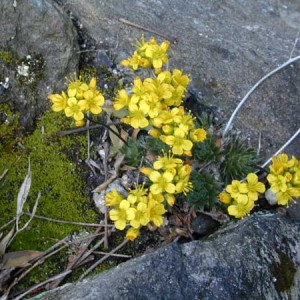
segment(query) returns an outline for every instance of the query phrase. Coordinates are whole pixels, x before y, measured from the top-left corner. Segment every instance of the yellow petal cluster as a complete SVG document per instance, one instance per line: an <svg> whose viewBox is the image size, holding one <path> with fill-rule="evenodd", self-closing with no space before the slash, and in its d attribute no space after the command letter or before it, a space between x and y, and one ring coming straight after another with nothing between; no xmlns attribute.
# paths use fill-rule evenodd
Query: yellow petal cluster
<svg viewBox="0 0 300 300"><path fill-rule="evenodd" d="M142 226L147 226L150 222L159 227L163 224L163 216L166 211L163 204L164 198L162 195L154 195L142 185L130 190L126 198L115 189L105 195L106 206L111 206L114 208L109 211L109 217L114 223L117 230L124 230L126 226L130 226L126 234L125 238L132 241L138 237L140 232L139 231Z"/></svg>
<svg viewBox="0 0 300 300"><path fill-rule="evenodd" d="M206 139L206 132L204 129L195 127L193 115L185 112L182 103L190 80L188 76L178 69L172 71L162 70L163 65L167 62L167 51L169 46L168 42L163 42L160 46L156 43L155 39L151 39L146 43L143 38L138 44L137 49L131 58L122 62L123 65L130 67L136 70L140 67L145 68L153 67L155 70L156 77L143 79L136 78L130 92L123 89L117 95L113 105L116 110L127 110L127 116L121 119L124 123L130 125L134 128L144 128L148 129L149 134L155 138L159 138L165 143L171 147L173 154L178 155L190 155L194 142L201 142Z"/></svg>
<svg viewBox="0 0 300 300"><path fill-rule="evenodd" d="M162 42L160 45L157 43L156 39L152 37L148 42L145 42L144 37L138 42L137 40L136 49L131 57L121 62L124 66L132 68L133 70L137 70L139 67L144 68L153 68L157 72L168 62L168 58L167 53L169 46L169 42L167 41Z"/></svg>
<svg viewBox="0 0 300 300"><path fill-rule="evenodd" d="M219 201L229 206L227 208L229 214L237 218L242 218L250 213L250 212L254 207L255 203L258 199L259 195L265 192L265 186L263 183L258 181L257 175L253 173L249 173L246 178L246 182L241 183L241 182L237 180L233 180L230 184L226 186L226 191L219 194Z"/></svg>
<svg viewBox="0 0 300 300"><path fill-rule="evenodd" d="M147 176L152 183L149 189L153 195L163 195L170 206L173 206L175 201L175 194L179 194L182 193L186 195L192 188L192 184L189 180L192 169L189 165L184 164L182 160L178 158L174 158L170 151L169 153L164 153L163 156L157 158L153 165L153 168L141 168L141 172Z"/></svg>
<svg viewBox="0 0 300 300"><path fill-rule="evenodd" d="M82 81L75 78L69 82L68 87L66 92L62 91L62 94L53 94L48 97L52 104L52 110L56 112L64 111L65 115L74 119L76 126L82 126L85 124L84 119L84 113L89 111L93 114L100 114L102 111L102 107L105 101L103 96L97 88L96 85L96 78L92 78L88 84Z"/></svg>
<svg viewBox="0 0 300 300"><path fill-rule="evenodd" d="M300 161L293 156L290 160L287 154L282 153L277 156L272 158L272 163L269 168L270 172L267 178L270 185L270 190L276 194L277 203L280 205L287 205L296 198L300 196Z"/></svg>

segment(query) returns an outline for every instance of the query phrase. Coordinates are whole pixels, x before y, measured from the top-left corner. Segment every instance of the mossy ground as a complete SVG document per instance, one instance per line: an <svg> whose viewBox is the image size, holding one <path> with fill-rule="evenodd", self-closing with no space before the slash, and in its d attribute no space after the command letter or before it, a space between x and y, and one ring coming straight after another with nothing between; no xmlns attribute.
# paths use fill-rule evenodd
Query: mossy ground
<svg viewBox="0 0 300 300"><path fill-rule="evenodd" d="M84 175L79 160L85 158L86 152L86 139L84 134L61 137L56 136L58 131L70 127L70 122L62 115L50 111L45 113L32 135L25 137L12 147L1 147L0 162L0 174L7 168L8 172L1 184L0 193L1 204L0 209L0 226L12 219L15 215L16 209L16 201L19 189L27 173L28 160L30 156L32 175L32 182L28 200L24 210L32 209L38 192L42 192L37 211L37 214L50 218L81 222L96 222L97 216L92 207L90 198L84 193L85 187L82 179ZM55 241L63 238L71 232L80 228L79 226L60 224L38 219L34 219L30 224L29 228L19 234L11 245L10 250L43 250L52 245ZM24 215L22 219L24 223L28 218ZM7 132L11 134L11 127Z"/></svg>

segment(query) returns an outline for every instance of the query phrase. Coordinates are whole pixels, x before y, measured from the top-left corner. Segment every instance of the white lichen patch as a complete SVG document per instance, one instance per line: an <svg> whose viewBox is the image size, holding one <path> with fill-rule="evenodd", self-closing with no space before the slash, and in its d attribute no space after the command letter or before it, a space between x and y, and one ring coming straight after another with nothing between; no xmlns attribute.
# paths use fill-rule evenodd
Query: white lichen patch
<svg viewBox="0 0 300 300"><path fill-rule="evenodd" d="M28 77L29 75L29 67L30 66L26 65L22 62L22 64L21 65L17 67L17 71L20 76Z"/></svg>
<svg viewBox="0 0 300 300"><path fill-rule="evenodd" d="M9 79L7 76L4 81L5 82L0 82L0 85L2 85L4 89L8 89L9 87Z"/></svg>

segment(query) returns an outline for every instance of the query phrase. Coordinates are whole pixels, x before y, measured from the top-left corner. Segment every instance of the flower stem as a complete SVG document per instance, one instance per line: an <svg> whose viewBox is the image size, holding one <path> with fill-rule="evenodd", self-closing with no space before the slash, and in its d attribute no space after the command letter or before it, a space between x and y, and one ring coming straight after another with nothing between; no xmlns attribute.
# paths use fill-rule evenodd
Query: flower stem
<svg viewBox="0 0 300 300"><path fill-rule="evenodd" d="M121 135L117 132L108 126L108 125L98 121L96 121L88 117L86 118L93 123L99 124L100 125L106 128L114 134L122 141L124 142L124 144L128 145L127 141L121 137Z"/></svg>

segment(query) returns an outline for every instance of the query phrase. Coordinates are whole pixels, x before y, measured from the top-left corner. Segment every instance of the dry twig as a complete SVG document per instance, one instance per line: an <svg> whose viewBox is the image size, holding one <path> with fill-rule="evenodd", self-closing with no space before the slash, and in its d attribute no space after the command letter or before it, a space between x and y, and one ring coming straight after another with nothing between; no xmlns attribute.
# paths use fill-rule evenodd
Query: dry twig
<svg viewBox="0 0 300 300"><path fill-rule="evenodd" d="M134 23L123 18L119 18L119 21L125 24L142 30L155 34L164 38L168 40L173 44L177 44L178 43L178 39L169 35L163 34L165 33L158 32L152 29L144 27L144 26Z"/></svg>
<svg viewBox="0 0 300 300"><path fill-rule="evenodd" d="M90 223L77 222L69 221L54 219L38 215L35 215L34 218L42 219L45 220L53 222L67 224L76 225L92 227L106 227L104 226L110 227L114 227L114 225L110 225ZM31 216L31 213L26 212L22 213L29 216Z"/></svg>
<svg viewBox="0 0 300 300"><path fill-rule="evenodd" d="M128 240L125 240L110 252L100 259L100 260L95 263L89 268L80 276L79 280L81 280L88 274L92 271L99 265L113 254L123 247L128 243Z"/></svg>

